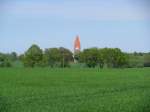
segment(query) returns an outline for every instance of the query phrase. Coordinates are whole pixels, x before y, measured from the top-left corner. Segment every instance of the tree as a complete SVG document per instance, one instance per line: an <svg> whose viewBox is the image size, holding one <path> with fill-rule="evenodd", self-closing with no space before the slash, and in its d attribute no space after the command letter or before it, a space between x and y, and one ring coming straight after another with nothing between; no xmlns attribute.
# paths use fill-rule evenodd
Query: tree
<svg viewBox="0 0 150 112"><path fill-rule="evenodd" d="M18 57L18 61L19 60L23 62L25 57L24 54L20 54Z"/></svg>
<svg viewBox="0 0 150 112"><path fill-rule="evenodd" d="M17 60L17 53L16 52L12 52L11 54L12 58L12 60L15 60L13 61Z"/></svg>
<svg viewBox="0 0 150 112"><path fill-rule="evenodd" d="M135 55L132 53L128 53L129 60L128 65L129 68L138 67L139 68L140 67L144 67L144 61L145 53L144 56L136 55Z"/></svg>
<svg viewBox="0 0 150 112"><path fill-rule="evenodd" d="M11 64L8 58L5 54L0 53L0 67L11 67Z"/></svg>
<svg viewBox="0 0 150 112"><path fill-rule="evenodd" d="M86 49L82 51L84 52L79 53L79 62L84 62L87 66L91 68L91 67L95 67L98 63L99 61L100 63L100 60L98 50L97 48L89 48L91 49Z"/></svg>
<svg viewBox="0 0 150 112"><path fill-rule="evenodd" d="M61 56L61 67L65 68L63 67L69 67L69 65L70 67L69 62L73 62L73 53L69 50L65 48L61 47L59 49Z"/></svg>
<svg viewBox="0 0 150 112"><path fill-rule="evenodd" d="M98 64L100 68L103 68L104 66L104 58L103 54L102 49L99 49L98 54Z"/></svg>
<svg viewBox="0 0 150 112"><path fill-rule="evenodd" d="M7 54L7 57L12 61L16 61L17 59L17 53L15 52L11 52L13 53Z"/></svg>
<svg viewBox="0 0 150 112"><path fill-rule="evenodd" d="M44 63L46 66L55 67L59 67L60 66L61 56L60 50L57 48L48 48L50 49L46 49L44 53L43 59Z"/></svg>
<svg viewBox="0 0 150 112"><path fill-rule="evenodd" d="M24 57L24 61L23 61L25 66L32 67L36 66L40 66L40 65L42 61L43 53L39 46L35 45L32 45L25 53Z"/></svg>
<svg viewBox="0 0 150 112"><path fill-rule="evenodd" d="M121 50L117 48L105 48L101 49L93 48L89 48L91 49L86 49L82 51L84 52L79 53L79 62L84 63L89 67L96 67L98 64L100 68L103 68L104 67L104 63L105 65L106 63L107 67L112 67L116 68L125 66L127 64L128 60L127 55L125 53L121 52Z"/></svg>
<svg viewBox="0 0 150 112"><path fill-rule="evenodd" d="M73 55L71 51L65 48L61 47L59 48L51 48L47 49L44 51L43 62L46 66L55 67L64 67L62 68L67 67L71 66L68 64L73 61Z"/></svg>
<svg viewBox="0 0 150 112"><path fill-rule="evenodd" d="M103 56L104 62L107 66L107 67L111 67L116 68L125 66L128 62L128 58L126 54L122 52L119 48L105 48L101 50L101 52Z"/></svg>
<svg viewBox="0 0 150 112"><path fill-rule="evenodd" d="M150 54L146 54L144 57L144 67L150 67Z"/></svg>

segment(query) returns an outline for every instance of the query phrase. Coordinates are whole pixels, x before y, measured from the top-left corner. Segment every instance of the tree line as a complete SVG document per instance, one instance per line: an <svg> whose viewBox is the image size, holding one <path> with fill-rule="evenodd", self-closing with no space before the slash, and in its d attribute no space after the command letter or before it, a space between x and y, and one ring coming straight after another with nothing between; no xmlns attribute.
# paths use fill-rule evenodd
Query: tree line
<svg viewBox="0 0 150 112"><path fill-rule="evenodd" d="M82 51L84 52L81 52L75 56L77 60L81 63L85 63L87 66L88 67L93 68L97 66L101 68L104 68L102 67L107 66L109 68L115 68L126 67L128 63L128 56L127 54L122 52L119 48L100 48L102 49L94 48L89 48L91 49L86 49Z"/></svg>
<svg viewBox="0 0 150 112"><path fill-rule="evenodd" d="M81 63L85 67L93 68L97 67L102 68L106 67L109 68L118 68L144 67L150 67L150 53L135 53L137 52L131 53L126 53L122 52L119 48L92 48L84 49L83 51L73 54L70 50L63 47L57 48L50 48L43 50L37 45L32 45L25 53L18 56L17 53L13 52L9 54L0 53L0 67L9 67L13 66L13 63L16 62L23 63L21 64L25 67L52 67L50 68L58 67L62 68L67 67L71 67L72 64L79 64L80 67Z"/></svg>
<svg viewBox="0 0 150 112"><path fill-rule="evenodd" d="M24 64L25 67L33 67L37 66L44 67L48 66L51 67L69 67L69 63L73 61L73 57L72 57L73 55L71 51L67 49L62 47L58 48L51 48L45 49L43 52L41 48L36 45L32 45L24 54L25 55L22 55L21 59Z"/></svg>

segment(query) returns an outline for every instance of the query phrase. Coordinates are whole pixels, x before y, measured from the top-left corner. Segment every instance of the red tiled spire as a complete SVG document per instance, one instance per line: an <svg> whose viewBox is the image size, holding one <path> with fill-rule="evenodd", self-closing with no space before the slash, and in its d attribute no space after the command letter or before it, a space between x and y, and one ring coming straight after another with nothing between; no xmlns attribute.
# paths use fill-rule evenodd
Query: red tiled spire
<svg viewBox="0 0 150 112"><path fill-rule="evenodd" d="M75 52L78 51L76 52L80 51L81 47L80 42L80 37L78 36L76 36L76 38L74 42L74 52Z"/></svg>

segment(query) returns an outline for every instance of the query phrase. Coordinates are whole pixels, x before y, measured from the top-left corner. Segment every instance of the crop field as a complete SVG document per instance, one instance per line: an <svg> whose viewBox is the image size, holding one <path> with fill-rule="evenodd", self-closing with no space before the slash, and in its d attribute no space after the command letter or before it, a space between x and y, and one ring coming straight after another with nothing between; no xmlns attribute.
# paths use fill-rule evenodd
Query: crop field
<svg viewBox="0 0 150 112"><path fill-rule="evenodd" d="M96 69L86 69L88 68L76 69L70 68L66 69L62 69L36 68L30 69L32 68L1 68L0 71L0 112L150 112L150 68L121 69L102 69L104 70Z"/></svg>

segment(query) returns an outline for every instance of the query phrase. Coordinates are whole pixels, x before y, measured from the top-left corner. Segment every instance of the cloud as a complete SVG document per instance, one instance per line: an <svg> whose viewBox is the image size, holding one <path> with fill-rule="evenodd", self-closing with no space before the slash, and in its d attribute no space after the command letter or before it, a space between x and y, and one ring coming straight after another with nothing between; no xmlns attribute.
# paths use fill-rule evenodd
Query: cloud
<svg viewBox="0 0 150 112"><path fill-rule="evenodd" d="M120 2L115 0L116 2L108 0L104 1L96 1L98 0L90 1L89 0L85 1L86 0L81 1L77 0L78 1L67 1L59 3L59 2L52 3L48 2L19 2L11 3L1 4L0 9L1 13L9 13L13 14L30 16L41 17L50 17L48 16L54 17L54 16L59 18L75 20L149 20L150 18L149 9L148 7L144 8L146 6L144 3L146 2L142 2L143 4L139 5L138 3L140 2L123 2L123 0L120 0ZM133 1L135 0L131 0Z"/></svg>

